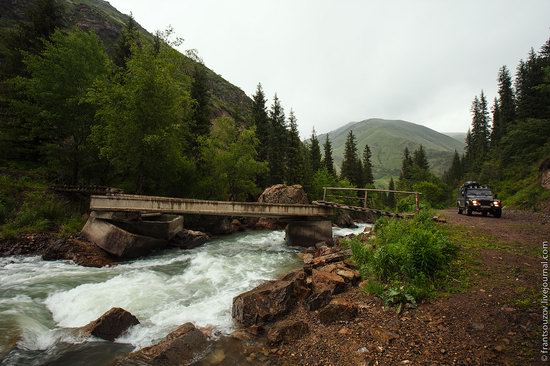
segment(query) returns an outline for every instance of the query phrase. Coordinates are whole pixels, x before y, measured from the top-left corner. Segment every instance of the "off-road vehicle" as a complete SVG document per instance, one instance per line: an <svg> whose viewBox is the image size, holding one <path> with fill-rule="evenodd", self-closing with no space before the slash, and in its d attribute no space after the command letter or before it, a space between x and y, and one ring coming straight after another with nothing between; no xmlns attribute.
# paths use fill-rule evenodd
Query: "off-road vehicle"
<svg viewBox="0 0 550 366"><path fill-rule="evenodd" d="M502 212L502 208L501 201L497 199L497 195L493 193L489 187L472 181L468 181L461 186L458 191L457 205L458 213L461 214L466 210L467 215L472 215L472 212L481 212L484 217L489 213L495 217L500 219Z"/></svg>

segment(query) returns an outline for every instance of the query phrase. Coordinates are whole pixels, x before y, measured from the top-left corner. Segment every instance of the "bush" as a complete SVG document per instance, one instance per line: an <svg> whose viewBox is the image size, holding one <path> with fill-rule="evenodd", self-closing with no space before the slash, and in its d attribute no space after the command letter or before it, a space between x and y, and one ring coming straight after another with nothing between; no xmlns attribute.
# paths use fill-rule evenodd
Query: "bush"
<svg viewBox="0 0 550 366"><path fill-rule="evenodd" d="M347 244L351 247L354 261L358 265L363 278L368 279L372 285L367 286L366 290L379 296L388 304L393 304L405 302L413 303L432 296L438 288L444 285L445 275L457 253L457 249L437 227L431 219L432 213L428 211L422 211L411 220L381 218L376 223L374 229L375 237L367 243L362 243L359 238L350 239ZM382 284L385 291L380 290Z"/></svg>

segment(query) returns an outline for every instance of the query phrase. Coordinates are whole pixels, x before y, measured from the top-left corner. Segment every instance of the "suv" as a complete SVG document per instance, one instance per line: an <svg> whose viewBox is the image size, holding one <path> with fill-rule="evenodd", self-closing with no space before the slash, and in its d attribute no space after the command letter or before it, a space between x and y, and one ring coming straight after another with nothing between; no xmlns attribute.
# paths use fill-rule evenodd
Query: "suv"
<svg viewBox="0 0 550 366"><path fill-rule="evenodd" d="M484 217L489 213L495 217L500 218L502 213L501 202L489 187L481 185L476 182L469 181L459 188L457 202L458 213L461 214L466 210L467 215L472 215L472 211L481 212Z"/></svg>

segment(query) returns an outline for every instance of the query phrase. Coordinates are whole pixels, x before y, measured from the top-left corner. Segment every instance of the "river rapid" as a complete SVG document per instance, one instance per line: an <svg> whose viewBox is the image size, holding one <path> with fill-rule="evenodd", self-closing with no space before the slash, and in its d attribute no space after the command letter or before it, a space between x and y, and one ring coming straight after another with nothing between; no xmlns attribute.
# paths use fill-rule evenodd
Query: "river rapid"
<svg viewBox="0 0 550 366"><path fill-rule="evenodd" d="M188 321L203 327L213 327L218 334L229 334L234 327L231 315L232 299L237 295L253 288L265 280L274 279L303 264L297 255L300 250L284 245L284 231L249 231L213 240L201 247L191 250L167 250L157 255L107 268L85 268L68 261L44 261L39 257L0 257L0 365L96 365L109 364L117 355L154 344L180 325ZM130 329L128 334L111 343L92 338L84 338L74 330L96 319L112 307L122 307L136 316L142 323ZM342 236L363 231L365 224L356 229L334 229L334 235Z"/></svg>

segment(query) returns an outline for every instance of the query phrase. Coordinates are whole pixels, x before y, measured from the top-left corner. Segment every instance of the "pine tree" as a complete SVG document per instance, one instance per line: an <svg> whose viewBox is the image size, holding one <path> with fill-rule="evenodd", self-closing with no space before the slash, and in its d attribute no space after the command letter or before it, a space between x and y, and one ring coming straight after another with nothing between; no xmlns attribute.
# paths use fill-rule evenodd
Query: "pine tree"
<svg viewBox="0 0 550 366"><path fill-rule="evenodd" d="M388 192L387 197L387 206L391 209L395 208L396 204L396 200L395 193L393 192ZM391 176L388 188L388 190L392 191L395 190L395 184L393 178Z"/></svg>
<svg viewBox="0 0 550 366"><path fill-rule="evenodd" d="M268 159L270 168L270 184L285 183L286 173L288 136L284 111L284 110L276 93L269 113L269 120L271 127L271 138L269 150L270 154Z"/></svg>
<svg viewBox="0 0 550 366"><path fill-rule="evenodd" d="M258 157L260 161L267 161L268 159L270 143L270 128L266 104L266 98L261 83L259 83L256 92L253 96L252 112L252 116L256 129L256 135L260 142L258 149Z"/></svg>
<svg viewBox="0 0 550 366"><path fill-rule="evenodd" d="M125 27L119 36L119 37L114 53L113 61L118 67L126 68L126 63L131 55L131 50L133 45L139 41L139 32L135 21L131 12Z"/></svg>
<svg viewBox="0 0 550 366"><path fill-rule="evenodd" d="M429 170L429 164L423 145L420 145L418 149L414 151L413 156L413 165L421 169L425 170Z"/></svg>
<svg viewBox="0 0 550 366"><path fill-rule="evenodd" d="M463 169L463 164L457 151L455 151L452 162L450 168L444 173L443 178L444 182L452 187L456 187L459 183L460 179L462 178L463 172L462 167Z"/></svg>
<svg viewBox="0 0 550 366"><path fill-rule="evenodd" d="M291 108L288 119L289 123L289 136L287 156L287 182L290 184L303 184L304 172L304 166L302 152L302 144L299 135L296 116Z"/></svg>
<svg viewBox="0 0 550 366"><path fill-rule="evenodd" d="M321 167L321 154L319 141L318 141L315 129L313 129L311 139L311 144L310 148L311 154L311 165L313 173L317 172Z"/></svg>
<svg viewBox="0 0 550 366"><path fill-rule="evenodd" d="M363 161L362 159L363 167L363 181L364 185L370 185L374 183L374 179L372 169L372 154L368 144L366 144L363 153Z"/></svg>
<svg viewBox="0 0 550 366"><path fill-rule="evenodd" d="M509 70L506 66L502 66L499 71L498 80L498 87L499 111L498 116L500 119L497 123L497 132L492 131L498 142L501 137L505 134L508 128L516 118L516 105L514 92L512 86L512 81ZM494 118L492 123L495 123Z"/></svg>
<svg viewBox="0 0 550 366"><path fill-rule="evenodd" d="M465 154L463 158L463 166L464 170L468 169L470 165L470 163L473 159L472 157L474 153L474 148L472 140L471 129L469 128L466 135L465 140Z"/></svg>
<svg viewBox="0 0 550 366"><path fill-rule="evenodd" d="M328 135L327 133L325 142L323 146L324 150L324 158L322 162L322 164L327 170L331 175L336 176L334 165L333 156L332 145Z"/></svg>
<svg viewBox="0 0 550 366"><path fill-rule="evenodd" d="M492 118L493 122L491 136L491 145L496 146L503 134L503 127L501 117L501 108L499 100L496 96L494 99L492 110L493 117Z"/></svg>
<svg viewBox="0 0 550 366"><path fill-rule="evenodd" d="M189 128L191 135L191 144L190 144L196 158L198 158L199 153L197 149L198 147L198 141L200 137L207 136L209 135L211 128L209 102L209 98L206 69L203 65L199 64L195 66L193 82L191 86L191 96L195 102L192 115L192 120Z"/></svg>
<svg viewBox="0 0 550 366"><path fill-rule="evenodd" d="M477 162L484 158L489 146L490 133L489 124L489 116L486 99L483 90L479 98L476 96L473 101L471 110L472 116L472 125L470 138L471 140L469 145L468 143L468 150L470 162Z"/></svg>
<svg viewBox="0 0 550 366"><path fill-rule="evenodd" d="M412 178L412 173L413 161L409 151L407 147L405 147L403 155L402 164L400 175L400 181L409 182Z"/></svg>
<svg viewBox="0 0 550 366"><path fill-rule="evenodd" d="M344 159L343 160L340 173L342 179L346 179L351 182L354 186L359 187L363 185L361 185L362 179L362 172L357 169L361 165L360 160L358 157L357 147L355 137L352 130L350 130L345 145Z"/></svg>

